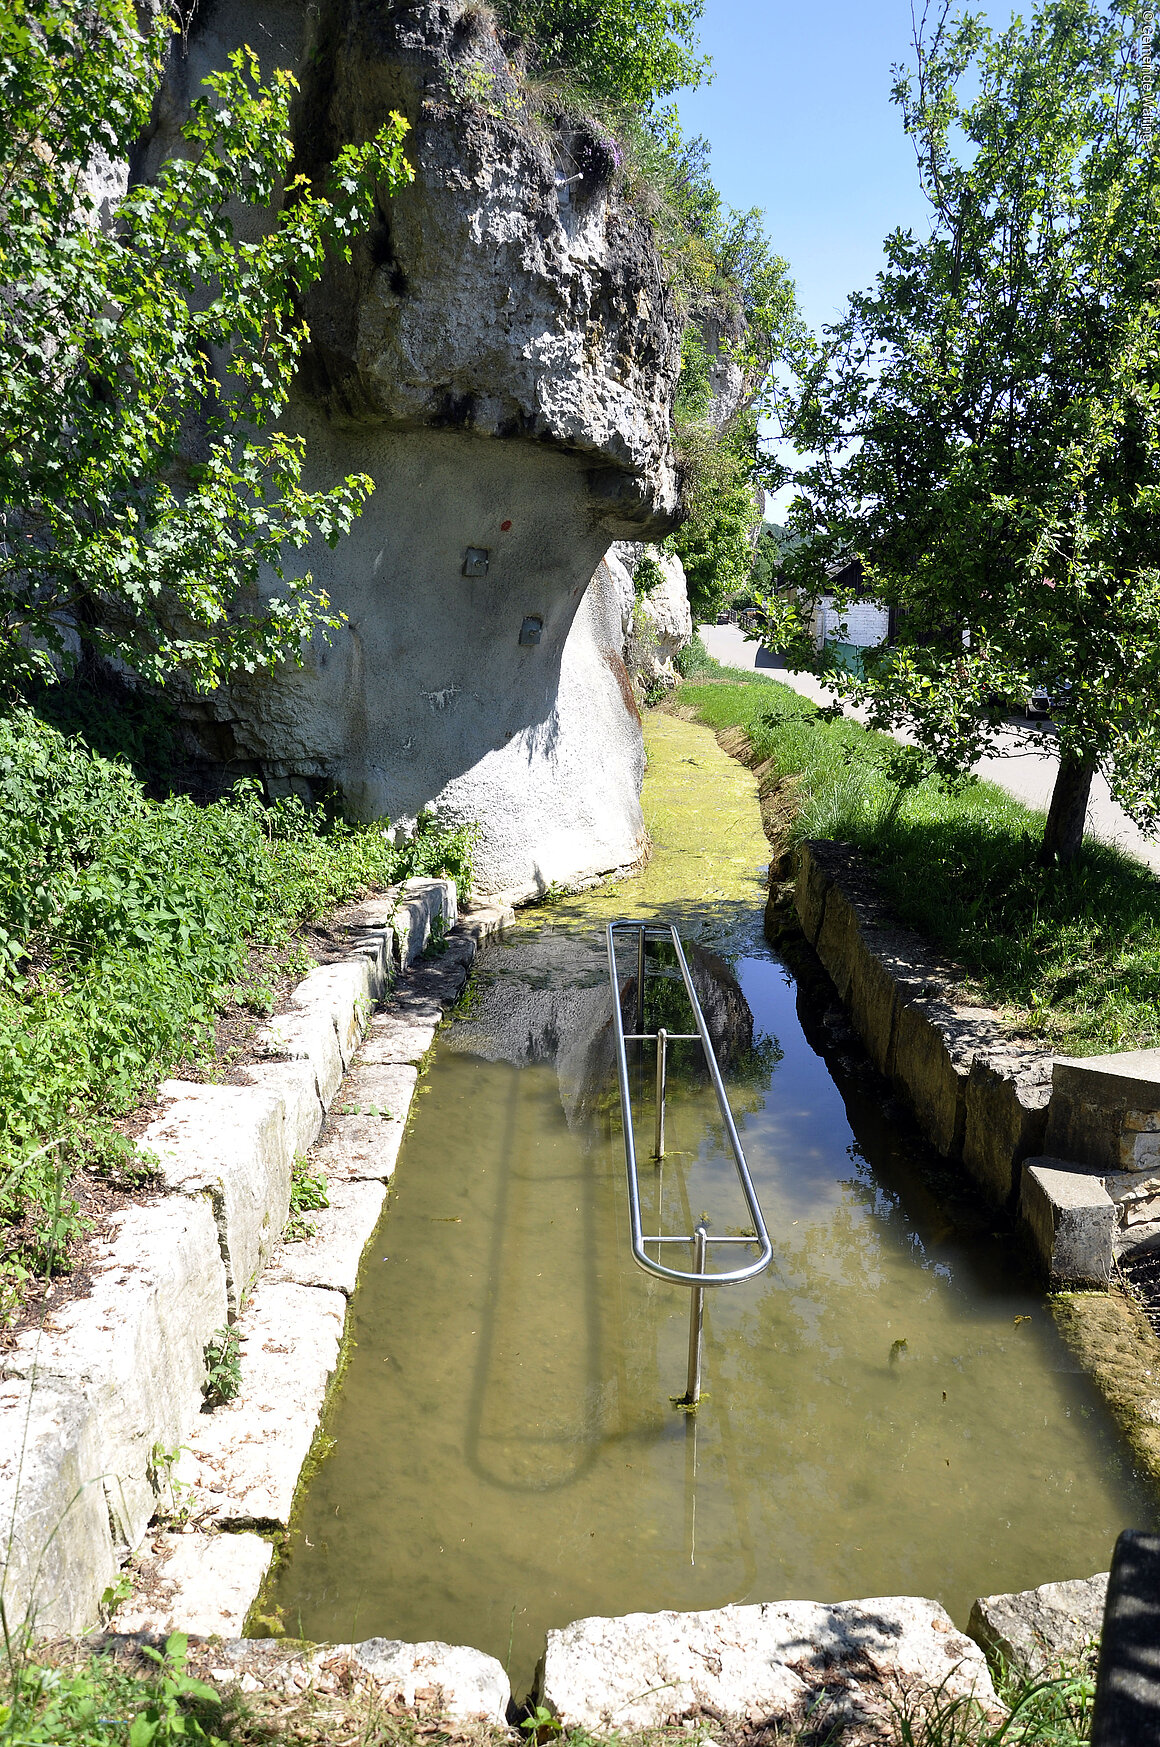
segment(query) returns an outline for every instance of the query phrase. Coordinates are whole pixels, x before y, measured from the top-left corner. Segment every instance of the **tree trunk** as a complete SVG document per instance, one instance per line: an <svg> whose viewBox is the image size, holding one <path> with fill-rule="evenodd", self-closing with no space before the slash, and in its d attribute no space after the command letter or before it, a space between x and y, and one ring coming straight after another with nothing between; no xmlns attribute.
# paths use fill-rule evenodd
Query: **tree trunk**
<svg viewBox="0 0 1160 1747"><path fill-rule="evenodd" d="M1043 865L1065 865L1071 862L1080 849L1083 839L1090 788L1097 765L1095 757L1079 757L1073 754L1062 754L1049 808L1040 857Z"/></svg>

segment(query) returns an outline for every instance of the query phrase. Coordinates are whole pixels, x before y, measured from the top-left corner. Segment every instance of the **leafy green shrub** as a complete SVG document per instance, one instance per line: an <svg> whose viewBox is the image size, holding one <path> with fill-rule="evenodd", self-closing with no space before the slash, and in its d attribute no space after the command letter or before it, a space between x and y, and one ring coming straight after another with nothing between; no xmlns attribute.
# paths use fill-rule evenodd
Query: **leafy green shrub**
<svg viewBox="0 0 1160 1747"><path fill-rule="evenodd" d="M569 71L592 92L615 102L645 107L681 87L700 85L709 63L699 53L694 29L705 0L500 0L497 9L506 27L526 40L532 65L540 72Z"/></svg>
<svg viewBox="0 0 1160 1747"><path fill-rule="evenodd" d="M251 943L284 944L295 925L358 895L417 874L454 876L462 898L470 894L474 826L445 831L427 817L411 842L395 846L382 827L337 823L291 799L266 808L254 781L240 782L227 798L205 807L180 794L152 802L127 766L101 757L20 706L0 717L0 1218L8 1228L6 1261L43 1269L62 1265L67 1242L82 1229L67 1185L78 1163L121 1169L134 1155L112 1123L181 1061L211 1048L216 1017L245 973Z"/></svg>
<svg viewBox="0 0 1160 1747"><path fill-rule="evenodd" d="M6 1703L0 1704L0 1741L25 1744L29 1747L55 1747L59 1743L117 1743L121 1747L225 1747L213 1731L222 1709L218 1693L186 1672L188 1638L177 1632L168 1638L163 1652L144 1644L141 1651L156 1667L156 1674L145 1678L119 1666L111 1656L95 1657L79 1668L56 1667L31 1659L10 1662L4 1686Z"/></svg>
<svg viewBox="0 0 1160 1747"><path fill-rule="evenodd" d="M687 511L686 519L665 544L682 559L694 621L713 621L725 600L746 587L753 566L753 533L760 519L752 464L738 445L736 430L719 433L706 423L691 423L675 430L675 445L683 476L683 494Z"/></svg>
<svg viewBox="0 0 1160 1747"><path fill-rule="evenodd" d="M654 592L659 587L665 582L665 574L659 563L646 553L637 561L632 577L634 592L638 601Z"/></svg>
<svg viewBox="0 0 1160 1747"><path fill-rule="evenodd" d="M688 645L677 653L675 665L682 679L694 679L706 677L718 670L719 664L709 654L698 631L694 631L693 635Z"/></svg>

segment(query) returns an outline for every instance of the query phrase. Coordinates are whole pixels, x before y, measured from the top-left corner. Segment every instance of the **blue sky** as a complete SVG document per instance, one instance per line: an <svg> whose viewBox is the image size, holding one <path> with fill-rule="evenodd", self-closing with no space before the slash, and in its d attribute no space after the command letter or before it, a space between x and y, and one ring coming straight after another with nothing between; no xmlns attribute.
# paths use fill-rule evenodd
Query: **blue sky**
<svg viewBox="0 0 1160 1747"><path fill-rule="evenodd" d="M883 237L898 224L921 226L924 217L911 148L890 99L891 63L910 60L911 0L826 0L826 4L790 4L788 0L707 0L699 36L715 67L714 83L676 99L685 130L709 138L715 181L730 205L765 209L770 239L792 268L804 314L813 326L834 316L850 290L870 285L880 262Z"/></svg>
<svg viewBox="0 0 1160 1747"><path fill-rule="evenodd" d="M772 245L789 262L805 319L815 328L837 315L850 291L871 286L882 259L882 241L898 225L921 231L927 222L911 143L902 131L900 113L890 99L893 64L913 64L911 0L829 0L791 4L789 0L707 0L699 36L714 65L713 83L676 97L683 128L710 140L714 179L725 200L736 208L762 207ZM992 25L1005 25L1014 9L1010 4L990 6L976 2L970 9L990 14ZM767 502L766 517L779 521L793 492L788 486Z"/></svg>

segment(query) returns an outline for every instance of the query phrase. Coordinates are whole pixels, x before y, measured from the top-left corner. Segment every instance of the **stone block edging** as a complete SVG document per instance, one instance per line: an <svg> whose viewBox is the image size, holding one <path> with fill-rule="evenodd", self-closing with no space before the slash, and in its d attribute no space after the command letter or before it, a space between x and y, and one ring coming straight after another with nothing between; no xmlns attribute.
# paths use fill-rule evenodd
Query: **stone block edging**
<svg viewBox="0 0 1160 1747"><path fill-rule="evenodd" d="M1036 1590L976 1598L965 1635L936 1600L892 1595L833 1603L788 1600L710 1609L581 1618L548 1633L532 1686L522 1705L497 1659L471 1646L375 1639L354 1644L198 1636L199 1609L213 1611L211 1588L223 1570L221 1560L201 1563L199 1592L187 1588L194 1628L190 1648L192 1671L220 1688L304 1698L316 1706L361 1686L425 1718L481 1719L500 1730L533 1705L543 1705L563 1728L582 1728L597 1739L709 1716L726 1725L798 1727L807 1720L815 1730L878 1734L903 1710L915 1720L929 1710L972 1700L995 1721L1004 1713L991 1678L997 1666L1040 1680L1091 1663L1103 1626L1109 1573L1045 1584ZM141 1634L112 1630L87 1647L125 1651L141 1645ZM269 1544L251 1536L222 1536L210 1544L220 1550L246 1540L269 1555Z"/></svg>
<svg viewBox="0 0 1160 1747"><path fill-rule="evenodd" d="M663 1727L703 1713L735 1724L800 1726L808 1719L819 1733L839 1725L868 1729L875 1739L897 1700L975 1700L992 1715L1000 1709L980 1647L958 1631L939 1603L919 1597L892 1596L832 1604L792 1601L726 1607L713 1610L586 1618L549 1633L535 1695L566 1729L580 1728L595 1736Z"/></svg>
<svg viewBox="0 0 1160 1747"><path fill-rule="evenodd" d="M966 1005L959 997L963 975L915 933L896 924L858 852L844 844L808 840L795 848L794 907L802 930L824 967L877 1069L906 1095L925 1134L942 1155L961 1164L986 1199L1018 1219L1052 1285L1107 1284L1115 1260L1160 1243L1160 1049L1071 1060L1013 1039L1004 1033L993 1010Z"/></svg>
<svg viewBox="0 0 1160 1747"><path fill-rule="evenodd" d="M758 1725L798 1729L803 1723L875 1741L901 1701L913 1716L947 1702L972 1700L996 1720L1002 1713L983 1652L954 1625L940 1603L920 1597L895 1596L826 1604L790 1600L707 1610L583 1618L549 1633L527 1704L542 1704L565 1729L580 1727L597 1739L709 1716L735 1728ZM522 1714L499 1660L470 1646L374 1639L357 1644L323 1644L244 1638L192 1644L193 1671L222 1688L325 1699L369 1682L383 1697L421 1714L483 1721L500 1730ZM127 1647L140 1639L112 1632L101 1641L106 1648Z"/></svg>
<svg viewBox="0 0 1160 1747"><path fill-rule="evenodd" d="M0 1399L0 1508L4 1572L0 1594L10 1628L27 1621L36 1632L78 1633L96 1626L105 1593L155 1517L190 1498L186 1468L199 1462L225 1483L216 1504L195 1494L204 1519L194 1535L159 1534L160 1545L213 1541L206 1529L277 1527L285 1513L333 1376L359 1255L378 1218L401 1141L417 1067L481 940L511 917L510 910L476 910L460 924L453 881L417 879L360 907L348 957L310 972L258 1039L269 1057L244 1070L249 1086L167 1082L160 1090L166 1106L138 1143L159 1161L162 1194L118 1214L91 1259L92 1289L24 1336L4 1355ZM259 1396L277 1388L278 1360L306 1327L305 1356L291 1399L255 1457L251 1429L247 1475L222 1473L220 1448L239 1428L201 1410L206 1343L227 1320L236 1321L242 1338L242 1414L248 1397L246 1348ZM314 1145L364 1034L373 1050L377 1030L394 1050L394 1063L367 1071L390 1077L388 1114L353 1118L371 1137L330 1122L317 1156L334 1189L334 1213L308 1245L278 1247L288 1214L292 1165ZM212 1549L214 1594L255 1596L272 1549L251 1532ZM371 1013L405 971L413 972L383 1014ZM194 1546L186 1544L180 1557L196 1587ZM444 952L415 968L434 936ZM180 1623L180 1583L174 1593L174 1623Z"/></svg>
<svg viewBox="0 0 1160 1747"><path fill-rule="evenodd" d="M802 930L824 966L878 1070L906 1094L927 1136L944 1157L960 1162L992 1204L1014 1211L1021 1184L1020 1166L1025 1158L1043 1152L1051 1085L1052 1055L1014 1042L1002 1033L991 1010L963 1004L956 996L962 976L914 932L895 923L859 856L845 844L805 841L796 850L795 908Z"/></svg>

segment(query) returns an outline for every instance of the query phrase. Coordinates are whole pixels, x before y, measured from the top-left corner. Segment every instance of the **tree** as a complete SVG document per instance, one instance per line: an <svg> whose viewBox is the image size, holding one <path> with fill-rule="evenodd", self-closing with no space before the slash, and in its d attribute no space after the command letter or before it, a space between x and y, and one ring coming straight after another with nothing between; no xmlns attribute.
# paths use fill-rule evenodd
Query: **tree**
<svg viewBox="0 0 1160 1747"><path fill-rule="evenodd" d="M784 529L778 524L763 522L754 550L750 581L752 598L756 598L777 588L779 579L778 575L782 561Z"/></svg>
<svg viewBox="0 0 1160 1747"><path fill-rule="evenodd" d="M615 103L644 107L682 87L701 84L709 64L699 53L694 27L703 10L704 0L500 0L499 12L507 28L527 39L534 68L542 73L570 75L591 92Z"/></svg>
<svg viewBox="0 0 1160 1747"><path fill-rule="evenodd" d="M800 333L794 285L786 262L772 250L758 209L740 213L727 207L708 176L708 145L702 138L684 139L674 116L665 110L653 120L666 168L669 207L683 232L679 247L667 249L689 317L682 339L682 364L672 416L674 444L681 470L685 521L666 543L683 560L694 619L713 620L723 604L748 586L761 519L761 493L779 487L787 471L761 448L758 420L767 407L772 370ZM726 420L713 402L713 366L728 368L741 401Z"/></svg>
<svg viewBox="0 0 1160 1747"><path fill-rule="evenodd" d="M392 190L411 174L401 151L406 123L394 113L373 142L341 152L323 189L290 174L289 109L296 81L284 71L263 86L254 54L240 50L190 110L182 155L165 162L152 184L117 187L115 176L147 124L172 33L164 17L142 34L132 0L0 0L0 423L0 687L57 678L86 646L159 682L179 670L199 686L298 653L304 634L338 622L308 576L285 578L282 555L319 533L335 544L373 487L361 474L323 492L302 489L303 440L276 427L308 331L298 312L302 293L372 213L376 183ZM283 585L265 600L256 587L263 568ZM101 170L111 193L103 204L94 191Z"/></svg>
<svg viewBox="0 0 1160 1747"><path fill-rule="evenodd" d="M1055 715L1060 765L1042 847L1046 861L1068 861L1080 847L1092 773L1102 765L1118 800L1146 828L1160 817L1160 419L1158 152L1151 125L1150 55L1137 54L1138 27L1128 4L1107 12L1090 0L1049 0L996 36L975 17L923 19L916 33L916 74L897 73L895 90L931 211L930 236L894 232L875 291L852 296L845 316L804 359L784 424L800 450L819 457L800 477L783 574L799 593L765 600L764 630L805 665L819 665L807 638L807 604L824 590L826 567L857 555L868 591L896 609L897 641L868 658L865 678L834 676L882 728L908 722L940 773L962 772L986 747L999 698L1020 699L1038 681L1071 684Z"/></svg>
<svg viewBox="0 0 1160 1747"><path fill-rule="evenodd" d="M694 622L714 622L723 604L749 583L754 553L754 533L761 517L754 487L752 453L755 446L755 420L740 417L721 433L705 421L675 426L674 440L683 475L682 490L685 520L664 544L682 559Z"/></svg>

